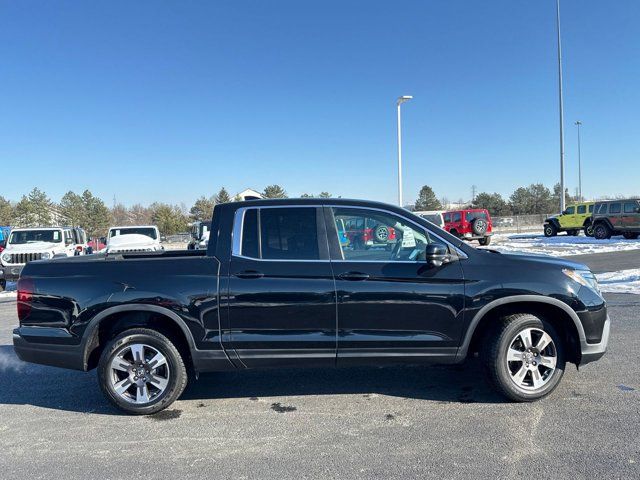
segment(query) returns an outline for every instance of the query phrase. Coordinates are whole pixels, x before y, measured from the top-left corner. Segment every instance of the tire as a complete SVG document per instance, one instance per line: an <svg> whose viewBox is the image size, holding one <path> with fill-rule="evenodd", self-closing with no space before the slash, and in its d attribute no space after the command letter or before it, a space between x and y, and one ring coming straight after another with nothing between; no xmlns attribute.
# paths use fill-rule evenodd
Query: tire
<svg viewBox="0 0 640 480"><path fill-rule="evenodd" d="M488 225L487 221L481 218L475 218L471 223L471 227L472 231L475 235L482 236L487 231Z"/></svg>
<svg viewBox="0 0 640 480"><path fill-rule="evenodd" d="M457 238L462 238L462 236L456 231L458 230L452 229L449 233L454 236L459 237Z"/></svg>
<svg viewBox="0 0 640 480"><path fill-rule="evenodd" d="M0 279L0 292L6 290L6 279Z"/></svg>
<svg viewBox="0 0 640 480"><path fill-rule="evenodd" d="M187 371L181 355L173 343L165 336L153 330L141 328L137 328L123 332L108 343L101 354L98 366L98 382L104 394L113 405L127 413L137 415L146 415L156 413L168 407L181 395L187 385ZM154 363L165 362L154 368L150 363L158 354L162 357ZM138 379L137 372L152 380L146 382ZM140 350L145 360L144 366L139 363Z"/></svg>
<svg viewBox="0 0 640 480"><path fill-rule="evenodd" d="M495 390L511 400L519 402L528 402L537 400L550 394L560 382L565 368L564 350L561 338L551 324L543 319L531 314L515 314L503 318L495 328L490 331L483 345L482 359L488 380ZM548 342L545 346L541 343L543 339ZM528 333L529 342L525 342ZM524 346L529 343L529 350ZM536 348L541 345L543 349Z"/></svg>
<svg viewBox="0 0 640 480"><path fill-rule="evenodd" d="M638 238L639 234L634 232L624 232L623 235L624 238L627 239L633 240Z"/></svg>
<svg viewBox="0 0 640 480"><path fill-rule="evenodd" d="M479 244L483 246L488 246L491 242L491 238L492 237L489 236L479 239Z"/></svg>
<svg viewBox="0 0 640 480"><path fill-rule="evenodd" d="M544 233L545 237L549 237L556 236L557 234L557 229L554 224L550 223L546 223L544 226Z"/></svg>
<svg viewBox="0 0 640 480"><path fill-rule="evenodd" d="M594 229L592 224L590 223L589 223L584 226L584 230L585 236L589 237L593 237L594 235Z"/></svg>
<svg viewBox="0 0 640 480"><path fill-rule="evenodd" d="M567 231L567 235L572 236L577 236L579 234L579 230L574 229L572 230Z"/></svg>
<svg viewBox="0 0 640 480"><path fill-rule="evenodd" d="M604 223L597 223L594 227L594 237L599 240L603 240L611 238L612 234L612 233L609 227Z"/></svg>
<svg viewBox="0 0 640 480"><path fill-rule="evenodd" d="M386 244L389 238L389 234L390 234L388 227L384 225L377 225L372 229L373 231L373 236L376 242L379 243L384 243Z"/></svg>

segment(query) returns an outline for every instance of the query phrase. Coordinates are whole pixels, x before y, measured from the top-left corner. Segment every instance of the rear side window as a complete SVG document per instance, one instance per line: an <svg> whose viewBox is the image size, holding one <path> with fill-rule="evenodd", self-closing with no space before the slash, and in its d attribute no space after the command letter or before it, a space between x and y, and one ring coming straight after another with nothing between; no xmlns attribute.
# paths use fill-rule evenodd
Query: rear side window
<svg viewBox="0 0 640 480"><path fill-rule="evenodd" d="M239 254L246 257L269 260L319 260L319 253L316 208L271 208L249 209L244 213L239 245L234 246L234 254Z"/></svg>
<svg viewBox="0 0 640 480"><path fill-rule="evenodd" d="M624 213L634 213L636 212L637 204L634 202L626 202L624 205Z"/></svg>
<svg viewBox="0 0 640 480"><path fill-rule="evenodd" d="M587 209L586 206L587 205L579 205L577 208L577 214L585 214Z"/></svg>
<svg viewBox="0 0 640 480"><path fill-rule="evenodd" d="M452 222L460 222L462 217L460 212L454 212L452 216Z"/></svg>
<svg viewBox="0 0 640 480"><path fill-rule="evenodd" d="M315 208L268 208L260 210L260 227L261 251L263 259L280 259L313 260L319 259L318 236Z"/></svg>
<svg viewBox="0 0 640 480"><path fill-rule="evenodd" d="M589 205L588 209L589 213L593 213L594 209L594 205L592 204L590 205Z"/></svg>
<svg viewBox="0 0 640 480"><path fill-rule="evenodd" d="M612 214L616 214L621 212L621 203L611 203L609 207L609 213Z"/></svg>

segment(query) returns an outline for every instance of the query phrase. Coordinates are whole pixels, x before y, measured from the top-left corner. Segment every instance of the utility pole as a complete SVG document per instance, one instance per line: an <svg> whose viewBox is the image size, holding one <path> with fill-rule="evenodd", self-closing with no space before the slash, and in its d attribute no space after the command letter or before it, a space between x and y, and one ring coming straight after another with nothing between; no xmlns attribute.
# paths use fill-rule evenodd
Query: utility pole
<svg viewBox="0 0 640 480"><path fill-rule="evenodd" d="M472 193L472 200L471 198L472 205L475 201L477 189L477 187L476 185L472 185L471 189Z"/></svg>
<svg viewBox="0 0 640 480"><path fill-rule="evenodd" d="M574 123L577 127L578 139L578 198L583 202L582 191L582 185L581 162L581 146L580 127L583 123L579 120Z"/></svg>
<svg viewBox="0 0 640 480"><path fill-rule="evenodd" d="M564 120L563 105L562 72L562 56L561 39L560 16L560 0L556 0L557 10L557 36L558 70L559 103L559 120L560 126L559 130L560 134L560 187L561 191L560 198L560 210L562 213L565 209L565 194L564 163L564 139L563 124Z"/></svg>
<svg viewBox="0 0 640 480"><path fill-rule="evenodd" d="M401 123L401 104L413 98L412 96L406 95L398 98L397 101L397 131L398 153L398 157L397 161L398 165L398 201L399 207L403 208L403 200L402 177L402 146Z"/></svg>

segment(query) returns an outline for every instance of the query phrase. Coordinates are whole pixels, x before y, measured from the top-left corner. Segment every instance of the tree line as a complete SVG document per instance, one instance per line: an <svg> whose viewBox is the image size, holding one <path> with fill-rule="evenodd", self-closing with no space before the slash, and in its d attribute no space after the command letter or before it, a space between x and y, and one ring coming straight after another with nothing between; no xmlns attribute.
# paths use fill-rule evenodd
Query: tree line
<svg viewBox="0 0 640 480"><path fill-rule="evenodd" d="M498 193L481 192L477 194L471 202L459 202L470 208L480 208L487 209L492 216L526 215L531 214L546 214L557 212L559 207L561 187L557 183L552 190L539 183L516 189L506 200ZM426 185L421 188L415 204L413 208L417 211L430 210L442 210L448 208L446 199L439 200L431 187ZM578 200L565 191L565 200L567 205Z"/></svg>
<svg viewBox="0 0 640 480"><path fill-rule="evenodd" d="M116 225L122 226L152 224L157 225L162 234L169 235L188 231L190 223L196 221L207 221L211 219L215 205L240 199L232 197L223 186L215 196L198 198L189 210L184 204L175 204L155 202L147 206L136 204L129 207L117 202L110 208L98 197L88 190L81 193L69 191L56 204L47 194L36 187L16 203L0 196L0 225L9 225L15 227L30 227L59 225L78 226L84 228L91 237L105 235L109 227ZM266 198L288 198L287 192L280 185L268 185L261 194ZM326 192L322 192L319 196L332 196ZM304 194L310 198L314 195Z"/></svg>

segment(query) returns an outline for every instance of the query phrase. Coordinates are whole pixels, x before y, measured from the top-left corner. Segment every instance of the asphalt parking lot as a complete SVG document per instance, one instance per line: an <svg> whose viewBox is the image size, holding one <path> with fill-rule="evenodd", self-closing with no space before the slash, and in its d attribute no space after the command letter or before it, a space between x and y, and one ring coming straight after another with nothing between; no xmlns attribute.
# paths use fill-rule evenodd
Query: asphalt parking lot
<svg viewBox="0 0 640 480"><path fill-rule="evenodd" d="M640 474L640 370L638 362L640 295L608 295L613 326L609 352L602 360L579 371L570 366L560 387L548 399L532 404L508 404L487 388L475 363L459 367L411 367L379 369L255 371L207 375L189 386L183 398L166 411L151 417L127 417L110 407L99 391L94 372L84 373L22 363L16 358L11 345L11 331L17 321L14 299L0 303L0 478L203 478L426 478L638 478Z"/></svg>

